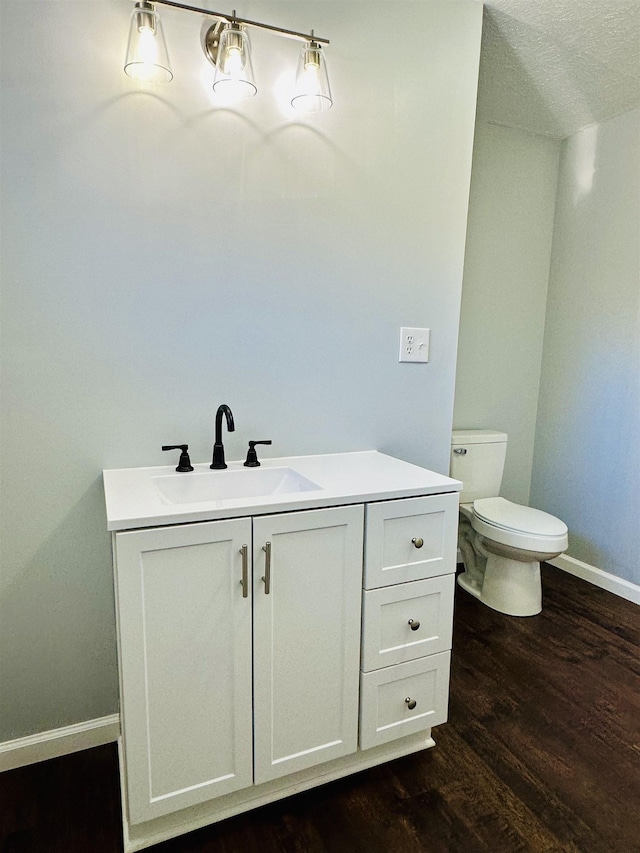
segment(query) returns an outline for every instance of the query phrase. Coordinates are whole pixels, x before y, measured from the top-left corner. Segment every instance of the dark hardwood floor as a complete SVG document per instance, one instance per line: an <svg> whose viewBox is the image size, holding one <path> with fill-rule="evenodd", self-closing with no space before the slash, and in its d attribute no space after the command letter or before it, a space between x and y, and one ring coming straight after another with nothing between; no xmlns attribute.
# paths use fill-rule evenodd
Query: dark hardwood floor
<svg viewBox="0 0 640 853"><path fill-rule="evenodd" d="M457 593L449 723L434 730L437 748L335 782L151 848L158 853L416 853L497 853L574 851L578 853L638 853L640 849L640 608L550 567L543 567L544 609L540 616L523 619L506 617L485 607L459 589ZM4 853L117 853L122 850L116 747L108 745L0 775L0 850Z"/></svg>

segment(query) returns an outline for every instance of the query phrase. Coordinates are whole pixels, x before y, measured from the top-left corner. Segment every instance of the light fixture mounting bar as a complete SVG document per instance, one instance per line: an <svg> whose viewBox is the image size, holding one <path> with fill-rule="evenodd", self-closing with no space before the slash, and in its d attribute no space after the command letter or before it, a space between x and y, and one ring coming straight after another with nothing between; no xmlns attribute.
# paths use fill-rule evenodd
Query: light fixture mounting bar
<svg viewBox="0 0 640 853"><path fill-rule="evenodd" d="M312 30L310 34L302 33L251 20L241 18L234 15L225 14L168 0L152 0L152 2L205 15L227 23L235 22L243 25L267 30L289 38L307 42L312 41L321 44L329 44L330 40L316 36Z"/></svg>

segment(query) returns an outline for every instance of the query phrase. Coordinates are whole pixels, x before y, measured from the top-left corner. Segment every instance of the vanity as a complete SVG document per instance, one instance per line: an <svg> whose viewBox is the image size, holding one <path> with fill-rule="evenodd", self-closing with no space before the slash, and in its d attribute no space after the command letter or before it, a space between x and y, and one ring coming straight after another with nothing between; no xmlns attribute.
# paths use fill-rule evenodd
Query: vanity
<svg viewBox="0 0 640 853"><path fill-rule="evenodd" d="M108 523L112 536L119 656L121 735L119 742L125 851L133 851L337 778L434 745L430 728L446 721L460 482L374 451L263 460L255 469L232 461L224 471L197 464L189 474L167 467L109 470L103 472Z"/></svg>

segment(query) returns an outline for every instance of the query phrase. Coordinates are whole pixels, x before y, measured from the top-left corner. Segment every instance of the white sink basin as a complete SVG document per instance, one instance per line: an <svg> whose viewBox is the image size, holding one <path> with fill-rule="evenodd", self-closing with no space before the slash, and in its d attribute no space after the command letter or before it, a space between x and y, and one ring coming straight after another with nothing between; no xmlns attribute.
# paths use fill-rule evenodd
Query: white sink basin
<svg viewBox="0 0 640 853"><path fill-rule="evenodd" d="M150 479L164 501L173 504L200 503L214 501L236 500L320 490L320 486L288 467L274 467L236 470L211 470L203 472L185 473L156 476Z"/></svg>

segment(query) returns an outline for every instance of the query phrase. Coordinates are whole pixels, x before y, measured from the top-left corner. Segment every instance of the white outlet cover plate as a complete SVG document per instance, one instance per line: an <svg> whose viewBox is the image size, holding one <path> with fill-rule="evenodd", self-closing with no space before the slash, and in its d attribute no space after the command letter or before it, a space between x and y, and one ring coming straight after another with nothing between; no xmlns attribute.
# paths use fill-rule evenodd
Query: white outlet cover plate
<svg viewBox="0 0 640 853"><path fill-rule="evenodd" d="M400 332L399 362L403 362L424 363L429 361L430 329L423 328L401 327Z"/></svg>

